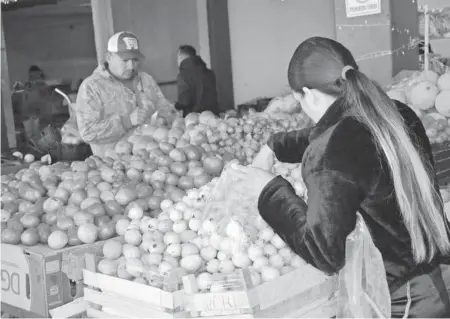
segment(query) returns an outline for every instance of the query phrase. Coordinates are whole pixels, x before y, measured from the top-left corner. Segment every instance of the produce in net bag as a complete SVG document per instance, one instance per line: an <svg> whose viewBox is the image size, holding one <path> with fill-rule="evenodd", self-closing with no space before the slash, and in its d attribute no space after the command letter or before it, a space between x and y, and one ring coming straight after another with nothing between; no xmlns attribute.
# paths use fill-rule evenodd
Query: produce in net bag
<svg viewBox="0 0 450 319"><path fill-rule="evenodd" d="M339 276L338 306L337 313L337 318L390 318L391 312L391 304L390 295L383 260L381 254L374 244L368 229L361 215L358 212L356 225L354 231L347 237L346 244L346 255L344 268L340 271Z"/></svg>

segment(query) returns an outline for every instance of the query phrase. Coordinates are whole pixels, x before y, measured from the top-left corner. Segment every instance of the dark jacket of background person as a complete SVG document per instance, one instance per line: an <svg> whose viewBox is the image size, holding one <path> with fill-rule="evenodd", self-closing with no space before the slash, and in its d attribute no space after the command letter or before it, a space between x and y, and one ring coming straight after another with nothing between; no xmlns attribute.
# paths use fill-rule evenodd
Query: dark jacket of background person
<svg viewBox="0 0 450 319"><path fill-rule="evenodd" d="M196 56L192 57L189 57L183 60L180 65L180 71L177 79L178 91L178 100L175 106L178 110L183 110L183 117L190 113L195 112L200 113L208 110L217 115L220 113L217 100L216 78L214 72L207 68L205 63L200 56Z"/></svg>

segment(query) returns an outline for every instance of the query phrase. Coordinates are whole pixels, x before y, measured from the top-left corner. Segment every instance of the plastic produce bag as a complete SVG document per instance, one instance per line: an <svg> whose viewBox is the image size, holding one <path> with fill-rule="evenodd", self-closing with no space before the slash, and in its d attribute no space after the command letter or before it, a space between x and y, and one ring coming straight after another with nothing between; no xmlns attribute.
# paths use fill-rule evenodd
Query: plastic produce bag
<svg viewBox="0 0 450 319"><path fill-rule="evenodd" d="M206 200L206 204L201 217L202 221L211 222L209 233L215 233L232 239L233 245L232 249L234 253L240 252L259 239L260 231L257 220L262 220L259 214L258 207L258 197L248 195L239 182L228 171L234 162L230 162L225 167L220 177ZM280 163L277 160L271 171L277 175L281 175L293 185L297 195L305 199L306 197L306 188L301 177L301 163L296 164Z"/></svg>
<svg viewBox="0 0 450 319"><path fill-rule="evenodd" d="M224 169L218 181L207 200L203 213L202 220L212 222L210 231L220 235L225 235L233 239L234 246L232 248L232 252L237 252L256 240L258 235L258 230L252 221L259 216L257 205L257 198L247 195L239 186L236 179L228 171L233 162L230 162ZM208 226L206 231L209 231Z"/></svg>
<svg viewBox="0 0 450 319"><path fill-rule="evenodd" d="M391 305L390 294L386 277L384 265L381 254L374 244L368 229L361 215L358 212L355 230L347 237L346 244L346 262L344 268L340 271L339 276L338 306L337 313L337 318L390 318L391 312Z"/></svg>

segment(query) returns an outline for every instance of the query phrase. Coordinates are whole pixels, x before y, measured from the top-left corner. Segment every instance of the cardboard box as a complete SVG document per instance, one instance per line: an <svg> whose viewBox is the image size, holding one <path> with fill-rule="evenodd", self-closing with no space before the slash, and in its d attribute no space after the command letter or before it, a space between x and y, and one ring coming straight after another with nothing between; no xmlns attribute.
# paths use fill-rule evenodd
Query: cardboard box
<svg viewBox="0 0 450 319"><path fill-rule="evenodd" d="M59 307L83 295L82 270L85 266L84 261L84 254L90 252L96 254L102 249L104 241L92 244L69 247L59 250L55 250L43 245L29 247L18 245L1 244L1 276L2 284L1 301L2 311L17 317L50 317L49 311L54 308Z"/></svg>

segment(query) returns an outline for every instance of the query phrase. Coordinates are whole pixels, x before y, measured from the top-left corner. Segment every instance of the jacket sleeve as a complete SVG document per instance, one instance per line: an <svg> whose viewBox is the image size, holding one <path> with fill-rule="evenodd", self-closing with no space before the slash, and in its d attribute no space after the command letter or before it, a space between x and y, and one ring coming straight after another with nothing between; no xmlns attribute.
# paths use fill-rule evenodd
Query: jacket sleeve
<svg viewBox="0 0 450 319"><path fill-rule="evenodd" d="M178 97L176 105L175 103L175 108L179 110L183 110L192 107L193 105L194 98L192 90L185 76L181 71L178 77L177 81Z"/></svg>
<svg viewBox="0 0 450 319"><path fill-rule="evenodd" d="M310 175L306 182L308 193L308 203L296 195L292 186L283 177L276 177L266 186L260 196L258 204L259 211L262 217L274 230L293 250L298 255L317 268L329 274L333 274L340 270L345 264L345 245L347 236L353 231L356 221L356 214L363 199L362 193L355 183L336 171L321 171Z"/></svg>
<svg viewBox="0 0 450 319"><path fill-rule="evenodd" d="M146 74L147 80L149 82L149 86L150 86L155 95L154 99L155 101L155 105L154 105L157 111L175 111L174 105L169 101L165 97L156 81L150 75Z"/></svg>
<svg viewBox="0 0 450 319"><path fill-rule="evenodd" d="M304 153L306 149L309 145L309 136L313 128L314 127L311 127L295 131L278 133L271 136L267 143L274 153L279 161L287 163L297 163L301 162Z"/></svg>
<svg viewBox="0 0 450 319"><path fill-rule="evenodd" d="M129 118L127 115L123 116L116 114L105 116L104 111L105 106L103 104L99 95L92 86L84 82L80 87L77 97L77 110L76 114L77 118L77 123L81 138L87 143L105 144L114 142L118 140L127 133L128 130L131 129L131 123Z"/></svg>

